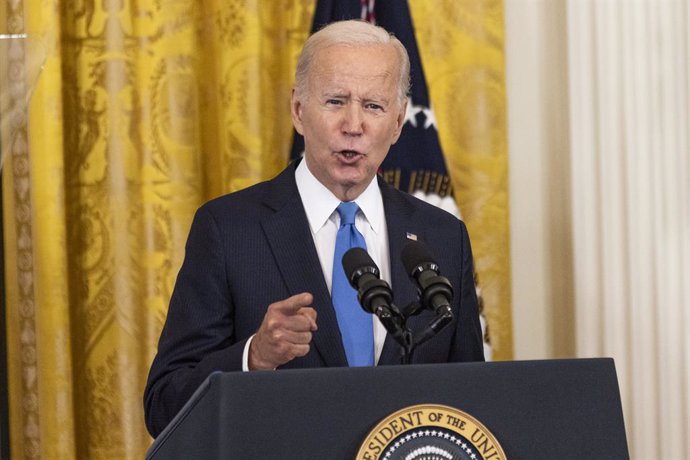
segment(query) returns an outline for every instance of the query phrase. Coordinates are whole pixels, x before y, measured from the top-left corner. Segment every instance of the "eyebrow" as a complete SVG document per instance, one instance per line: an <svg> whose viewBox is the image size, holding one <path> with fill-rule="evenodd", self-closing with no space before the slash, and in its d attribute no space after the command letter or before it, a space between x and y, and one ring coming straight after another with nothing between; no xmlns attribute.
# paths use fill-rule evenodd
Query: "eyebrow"
<svg viewBox="0 0 690 460"><path fill-rule="evenodd" d="M344 90L342 91L327 91L321 94L324 97L343 98L348 99L352 98L351 94ZM378 102L384 104L390 104L390 99L382 95L372 95L374 96L362 98L361 101L366 102Z"/></svg>
<svg viewBox="0 0 690 460"><path fill-rule="evenodd" d="M332 97L348 98L352 96L344 90L335 90L331 91L326 91L321 94L323 95L321 96Z"/></svg>

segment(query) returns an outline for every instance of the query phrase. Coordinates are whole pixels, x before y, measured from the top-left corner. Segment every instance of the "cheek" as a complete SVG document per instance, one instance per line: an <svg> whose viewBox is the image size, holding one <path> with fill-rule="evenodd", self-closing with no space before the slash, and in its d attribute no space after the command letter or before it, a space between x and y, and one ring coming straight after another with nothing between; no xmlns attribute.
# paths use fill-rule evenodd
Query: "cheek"
<svg viewBox="0 0 690 460"><path fill-rule="evenodd" d="M379 138L379 144L384 148L390 148L391 145L395 143L396 139L397 139L398 133L396 126L388 126L383 130L381 132Z"/></svg>
<svg viewBox="0 0 690 460"><path fill-rule="evenodd" d="M312 136L317 142L322 143L326 141L330 137L333 130L333 123L330 123L322 117L313 118L308 126Z"/></svg>

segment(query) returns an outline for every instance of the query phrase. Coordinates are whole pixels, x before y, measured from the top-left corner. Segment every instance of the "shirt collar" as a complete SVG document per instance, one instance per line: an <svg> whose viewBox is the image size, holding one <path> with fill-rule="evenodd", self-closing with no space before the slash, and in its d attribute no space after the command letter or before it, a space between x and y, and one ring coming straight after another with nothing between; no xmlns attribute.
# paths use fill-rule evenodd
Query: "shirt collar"
<svg viewBox="0 0 690 460"><path fill-rule="evenodd" d="M317 179L311 172L303 159L297 167L295 174L296 184L312 231L315 235L335 213L340 200ZM354 200L358 205L365 219L376 235L382 233L384 214L381 192L375 176L361 195Z"/></svg>

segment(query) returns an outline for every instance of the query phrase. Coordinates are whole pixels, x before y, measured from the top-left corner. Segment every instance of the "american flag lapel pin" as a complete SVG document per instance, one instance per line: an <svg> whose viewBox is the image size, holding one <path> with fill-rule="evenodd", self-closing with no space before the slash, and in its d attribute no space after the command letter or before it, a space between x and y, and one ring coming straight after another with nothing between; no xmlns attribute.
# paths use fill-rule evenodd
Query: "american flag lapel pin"
<svg viewBox="0 0 690 460"><path fill-rule="evenodd" d="M407 239L414 241L417 241L417 235L413 233L407 232L406 231L406 235Z"/></svg>

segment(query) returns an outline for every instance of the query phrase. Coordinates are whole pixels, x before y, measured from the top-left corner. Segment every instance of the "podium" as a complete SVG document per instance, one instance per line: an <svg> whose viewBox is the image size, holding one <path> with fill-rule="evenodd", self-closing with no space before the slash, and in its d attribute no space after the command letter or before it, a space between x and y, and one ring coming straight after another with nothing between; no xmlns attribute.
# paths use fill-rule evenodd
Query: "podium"
<svg viewBox="0 0 690 460"><path fill-rule="evenodd" d="M149 448L147 459L201 458L208 459L354 459L370 431L383 419L405 407L427 404L450 406L471 415L492 433L509 459L629 459L621 404L614 362L609 358L592 359L499 362L396 366L365 368L334 368L237 373L213 373L199 388L183 408Z"/></svg>

